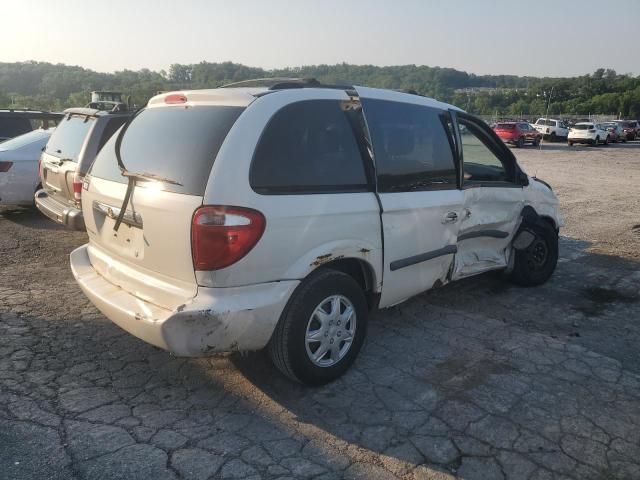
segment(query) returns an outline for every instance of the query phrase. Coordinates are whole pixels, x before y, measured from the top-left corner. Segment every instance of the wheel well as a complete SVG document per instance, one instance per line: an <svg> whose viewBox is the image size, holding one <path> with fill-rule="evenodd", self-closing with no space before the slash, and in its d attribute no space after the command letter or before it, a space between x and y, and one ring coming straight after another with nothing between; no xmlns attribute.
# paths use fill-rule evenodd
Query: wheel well
<svg viewBox="0 0 640 480"><path fill-rule="evenodd" d="M539 215L533 207L527 204L523 209L521 214L523 218L523 222L530 222L534 223L540 220L547 222L556 232L560 231L553 218L545 215Z"/></svg>
<svg viewBox="0 0 640 480"><path fill-rule="evenodd" d="M370 308L375 307L379 296L375 291L375 277L373 269L370 264L362 260L355 258L342 258L323 264L320 268L330 269L342 272L352 277L362 288L367 298Z"/></svg>
<svg viewBox="0 0 640 480"><path fill-rule="evenodd" d="M559 230L553 218L546 216L540 216L540 219L546 222L557 232L559 231Z"/></svg>

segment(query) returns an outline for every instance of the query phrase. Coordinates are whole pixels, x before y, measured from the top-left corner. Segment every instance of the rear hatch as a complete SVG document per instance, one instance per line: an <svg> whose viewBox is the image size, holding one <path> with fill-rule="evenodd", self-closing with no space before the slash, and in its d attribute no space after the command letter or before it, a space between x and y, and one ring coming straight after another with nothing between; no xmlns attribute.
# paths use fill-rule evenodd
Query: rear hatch
<svg viewBox="0 0 640 480"><path fill-rule="evenodd" d="M197 293L197 287L191 252L191 223L194 212L201 205L208 178L217 153L244 106L204 104L199 105L186 102L175 105L153 105L143 110L108 141L98 155L85 181L82 198L83 212L90 241L88 251L93 267L110 282L144 300L164 308L175 309ZM120 157L128 172L165 179L171 182L137 179L122 223L116 232L115 225L127 191L127 178L123 176L118 164L115 148L121 136Z"/></svg>
<svg viewBox="0 0 640 480"><path fill-rule="evenodd" d="M495 127L495 131L499 137L504 138L510 138L518 135L518 131L517 133L516 125L511 123L497 123Z"/></svg>
<svg viewBox="0 0 640 480"><path fill-rule="evenodd" d="M591 138L595 130L595 126L591 124L577 124L572 127L571 132L571 138Z"/></svg>
<svg viewBox="0 0 640 480"><path fill-rule="evenodd" d="M95 118L90 116L74 114L70 114L64 118L51 136L41 157L42 161L41 174L43 187L48 194L58 200L69 203L74 203L73 181L78 165L78 161L86 142L89 133L95 122Z"/></svg>

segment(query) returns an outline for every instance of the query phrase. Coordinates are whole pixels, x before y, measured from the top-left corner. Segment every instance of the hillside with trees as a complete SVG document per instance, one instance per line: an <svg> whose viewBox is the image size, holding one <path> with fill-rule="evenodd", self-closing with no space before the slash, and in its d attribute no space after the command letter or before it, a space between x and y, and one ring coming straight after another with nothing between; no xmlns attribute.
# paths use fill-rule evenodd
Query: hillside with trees
<svg viewBox="0 0 640 480"><path fill-rule="evenodd" d="M550 94L550 113L554 115L582 115L595 114L618 115L628 118L640 118L640 77L617 73L610 69L599 69L593 74L570 78L524 77L509 75L476 75L449 68L408 65L386 67L344 64L307 66L283 69L267 70L229 62L220 63L172 64L168 70L152 71L148 69L119 71L114 73L102 73L76 66L38 62L18 62L14 63L0 63L0 108L35 108L49 110L60 110L67 107L86 105L91 90L118 90L131 97L135 104L142 105L157 92L176 89L212 88L228 83L262 77L312 77L329 84L354 84L394 89L410 90L454 104L474 114L506 116L539 115L545 112Z"/></svg>

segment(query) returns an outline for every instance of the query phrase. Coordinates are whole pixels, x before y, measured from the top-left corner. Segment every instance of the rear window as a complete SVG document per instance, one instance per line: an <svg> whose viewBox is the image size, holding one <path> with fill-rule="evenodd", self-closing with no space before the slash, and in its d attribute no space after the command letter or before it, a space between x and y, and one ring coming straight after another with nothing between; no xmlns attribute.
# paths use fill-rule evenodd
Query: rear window
<svg viewBox="0 0 640 480"><path fill-rule="evenodd" d="M88 132L94 122L94 118L90 117L75 115L71 115L60 122L59 126L55 130L46 146L46 153L57 157L71 160L77 162L80 151L83 145Z"/></svg>
<svg viewBox="0 0 640 480"><path fill-rule="evenodd" d="M496 129L505 130L511 130L515 129L515 124L502 123L498 123L496 126Z"/></svg>
<svg viewBox="0 0 640 480"><path fill-rule="evenodd" d="M594 127L593 125L583 124L577 124L572 128L579 130L586 130L593 129Z"/></svg>
<svg viewBox="0 0 640 480"><path fill-rule="evenodd" d="M191 195L203 195L207 184L210 171L219 150L230 129L245 107L225 106L198 106L192 107L177 106L173 107L149 108L141 112L131 123L122 139L120 153L123 164L130 172L151 174L174 180L181 185L166 184L163 186L164 190ZM91 169L91 175L101 178L127 184L127 179L121 175L115 152L115 143L118 135L114 134L108 141L98 155Z"/></svg>
<svg viewBox="0 0 640 480"><path fill-rule="evenodd" d="M555 120L539 119L536 121L536 125L537 125L556 126L556 122Z"/></svg>
<svg viewBox="0 0 640 480"><path fill-rule="evenodd" d="M32 130L31 122L26 118L22 118L0 117L0 140L8 138L12 138L17 136L28 132Z"/></svg>

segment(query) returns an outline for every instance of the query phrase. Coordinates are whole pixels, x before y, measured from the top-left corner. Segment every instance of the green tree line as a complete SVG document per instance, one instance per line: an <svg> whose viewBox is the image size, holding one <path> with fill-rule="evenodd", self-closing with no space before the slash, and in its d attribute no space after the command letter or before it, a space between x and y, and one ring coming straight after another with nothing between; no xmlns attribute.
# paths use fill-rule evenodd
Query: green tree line
<svg viewBox="0 0 640 480"><path fill-rule="evenodd" d="M134 104L142 105L157 92L178 89L214 88L231 82L264 77L311 77L328 84L362 85L384 88L410 90L456 105L472 113L484 115L515 116L544 114L548 106L551 115L613 114L629 118L640 118L640 76L620 74L610 69L599 69L592 74L575 77L557 78L524 77L509 75L476 75L449 68L408 65L382 67L370 65L353 65L349 64L319 65L269 70L228 62L219 63L173 64L168 70L152 71L148 69L119 71L112 73L102 73L76 66L29 61L12 63L0 63L0 108L34 108L48 110L60 110L67 107L86 105L92 90L118 90L131 97Z"/></svg>

